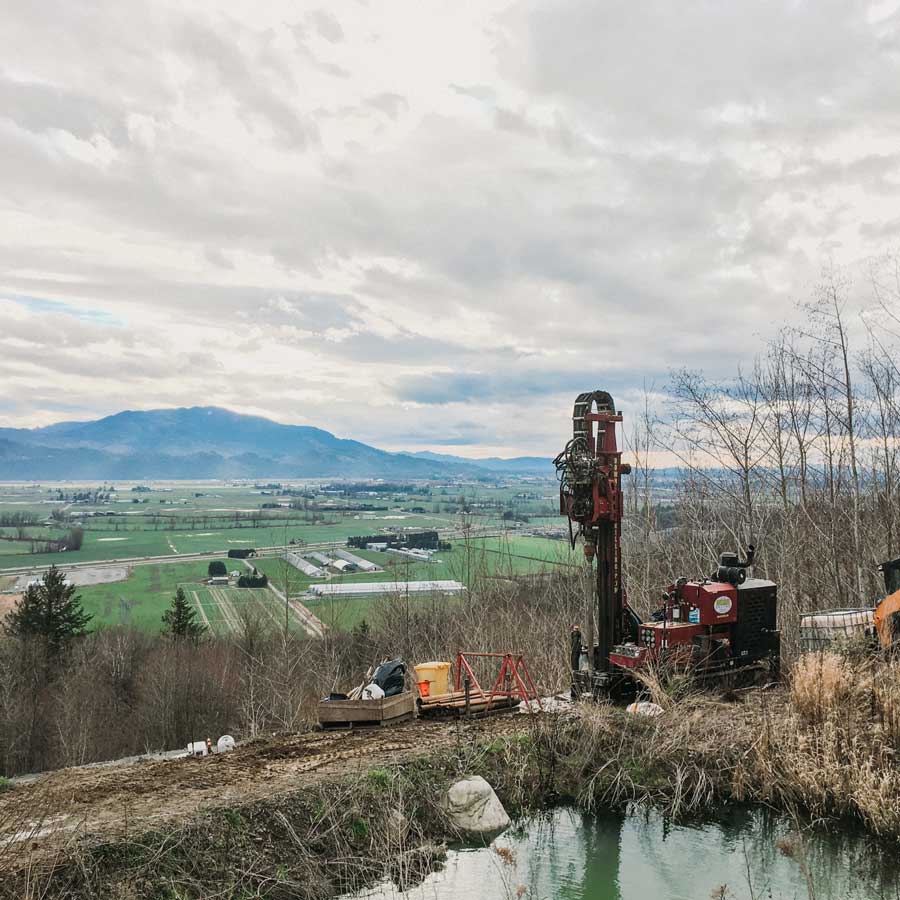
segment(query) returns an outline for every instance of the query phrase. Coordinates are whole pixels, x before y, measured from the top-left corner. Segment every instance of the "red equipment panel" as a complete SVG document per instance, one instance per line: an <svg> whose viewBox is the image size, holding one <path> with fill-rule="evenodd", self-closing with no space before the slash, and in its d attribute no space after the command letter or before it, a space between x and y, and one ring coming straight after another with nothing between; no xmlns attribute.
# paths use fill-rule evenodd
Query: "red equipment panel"
<svg viewBox="0 0 900 900"><path fill-rule="evenodd" d="M680 599L688 605L687 621L692 624L711 625L737 622L737 589L732 584L715 582L689 582L681 587L679 593Z"/></svg>
<svg viewBox="0 0 900 900"><path fill-rule="evenodd" d="M630 644L618 646L611 651L609 658L611 666L617 666L621 668L630 669L640 668L647 662L650 655L650 650L646 647Z"/></svg>
<svg viewBox="0 0 900 900"><path fill-rule="evenodd" d="M694 636L706 633L706 629L700 625L691 623L677 624L670 622L651 622L641 624L639 637L642 644L658 650L686 644L691 646Z"/></svg>
<svg viewBox="0 0 900 900"><path fill-rule="evenodd" d="M619 645L610 654L610 664L624 668L635 669L650 661L655 660L664 656L668 661L690 663L693 650L693 640L695 636L706 634L707 630L704 626L692 623L679 624L659 621L641 623L639 630L639 643L635 645Z"/></svg>

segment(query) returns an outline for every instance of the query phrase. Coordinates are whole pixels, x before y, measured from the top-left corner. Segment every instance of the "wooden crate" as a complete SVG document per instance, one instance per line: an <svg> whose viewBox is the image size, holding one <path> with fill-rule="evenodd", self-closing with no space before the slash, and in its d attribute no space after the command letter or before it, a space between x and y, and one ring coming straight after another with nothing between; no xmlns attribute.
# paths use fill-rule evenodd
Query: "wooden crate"
<svg viewBox="0 0 900 900"><path fill-rule="evenodd" d="M321 701L318 705L318 721L322 727L358 727L386 725L414 717L416 709L415 694L411 690L400 694L376 700L341 700Z"/></svg>

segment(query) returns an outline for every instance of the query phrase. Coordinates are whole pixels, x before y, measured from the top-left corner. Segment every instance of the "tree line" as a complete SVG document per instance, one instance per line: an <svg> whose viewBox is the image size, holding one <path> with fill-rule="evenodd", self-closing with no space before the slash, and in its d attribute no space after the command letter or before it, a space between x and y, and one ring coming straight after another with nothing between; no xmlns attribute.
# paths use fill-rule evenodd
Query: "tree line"
<svg viewBox="0 0 900 900"><path fill-rule="evenodd" d="M253 605L237 606L238 628L228 634L211 634L197 621L196 612L181 590L176 593L159 634L124 626L90 631L91 623L77 601L77 590L55 574L27 591L26 613L11 620L0 640L0 774L5 776L184 746L189 742L228 733L244 739L275 731L302 731L314 724L316 702L333 690L345 690L357 684L369 667L399 655L411 665L429 659L453 659L460 646L473 651L512 647L523 650L544 691L563 689L568 684L566 634L584 605L581 581L567 572L550 572L527 581L497 580L485 572L473 591L448 602L444 596L420 597L413 603L402 592L372 600L366 621L351 629L329 628L322 639L279 625ZM493 683L490 671L478 671L485 684ZM56 622L51 632L42 631L43 623Z"/></svg>

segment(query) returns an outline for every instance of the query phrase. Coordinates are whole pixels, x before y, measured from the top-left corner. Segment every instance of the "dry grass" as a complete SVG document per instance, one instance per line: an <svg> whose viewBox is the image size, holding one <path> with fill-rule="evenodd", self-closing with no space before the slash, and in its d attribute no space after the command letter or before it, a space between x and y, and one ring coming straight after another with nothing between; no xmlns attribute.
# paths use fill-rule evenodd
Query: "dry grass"
<svg viewBox="0 0 900 900"><path fill-rule="evenodd" d="M126 840L99 845L87 844L70 847L64 858L13 870L0 877L0 898L134 898L287 897L305 900L339 896L388 877L403 890L413 886L438 864L445 850L432 839L444 840L453 835L437 802L446 777L441 769L413 766L406 769L374 769L362 775L312 786L286 797L207 812L179 827L145 833Z"/></svg>
<svg viewBox="0 0 900 900"><path fill-rule="evenodd" d="M790 678L790 692L793 709L799 717L809 724L820 723L840 709L844 708L851 699L859 683L847 657L832 651L821 651L801 656L793 666Z"/></svg>
<svg viewBox="0 0 900 900"><path fill-rule="evenodd" d="M741 797L763 800L785 809L801 808L817 817L848 816L859 820L873 833L900 840L900 767L897 760L900 747L900 666L894 658L880 656L856 658L829 653L808 655L794 666L788 708L766 708L758 736L741 762Z"/></svg>
<svg viewBox="0 0 900 900"><path fill-rule="evenodd" d="M850 659L827 653L823 658L809 657L796 667L789 690L747 692L739 702L724 702L698 692L675 698L663 680L645 683L654 700L664 707L663 715L653 718L630 716L614 706L586 705L567 727L553 726L554 732L537 736L536 742L552 744L562 782L588 810L633 802L652 804L675 816L694 813L725 800L762 802L791 813L803 811L819 819L848 817L857 820L874 833L900 842L900 660L882 657Z"/></svg>
<svg viewBox="0 0 900 900"><path fill-rule="evenodd" d="M696 694L687 699L670 702L662 715L652 718L630 715L613 706L586 704L562 734L539 736L537 740L554 740L560 764L562 785L585 809L594 810L636 802L658 806L675 817L701 810L730 795L732 774L739 762L740 748L749 742L754 717L747 706L722 703Z"/></svg>
<svg viewBox="0 0 900 900"><path fill-rule="evenodd" d="M634 670L633 674L650 700L664 709L671 709L680 702L697 693L696 687L691 670L684 667L674 667L656 663L651 663L644 668Z"/></svg>

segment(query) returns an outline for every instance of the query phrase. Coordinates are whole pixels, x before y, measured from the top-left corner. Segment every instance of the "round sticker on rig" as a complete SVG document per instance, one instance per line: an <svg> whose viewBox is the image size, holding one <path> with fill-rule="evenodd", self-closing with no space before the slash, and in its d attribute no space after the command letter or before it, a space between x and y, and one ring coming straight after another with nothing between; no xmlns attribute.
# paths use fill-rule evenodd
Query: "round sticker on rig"
<svg viewBox="0 0 900 900"><path fill-rule="evenodd" d="M719 615L726 615L732 610L732 599L726 595L721 595L715 599L714 604L715 612Z"/></svg>

